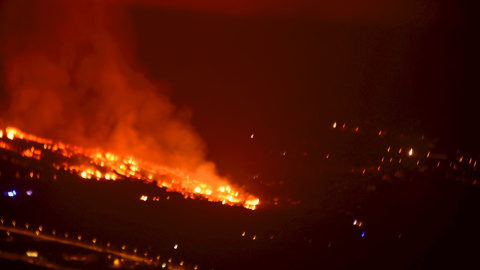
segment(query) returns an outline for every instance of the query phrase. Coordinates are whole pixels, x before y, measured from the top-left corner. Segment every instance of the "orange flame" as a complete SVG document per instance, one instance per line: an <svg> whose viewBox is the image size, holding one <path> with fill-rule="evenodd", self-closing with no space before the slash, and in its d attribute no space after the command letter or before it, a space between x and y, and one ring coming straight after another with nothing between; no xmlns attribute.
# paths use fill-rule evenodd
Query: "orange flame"
<svg viewBox="0 0 480 270"><path fill-rule="evenodd" d="M178 168L173 168L140 160L133 157L126 157L118 155L98 149L86 149L46 139L25 133L14 127L8 127L4 130L7 135L8 139L13 140L17 138L42 144L44 148L62 155L69 158L76 155L80 155L89 159L89 165L63 163L62 167L72 173L74 173L85 179L96 179L115 180L123 178L133 178L150 183L155 181L157 186L165 188L169 191L182 193L185 198L193 198L202 197L213 202L221 202L230 206L240 205L248 209L255 210L260 203L259 198L235 188L230 185L224 180L215 179L215 181L210 181L210 179L203 179ZM33 147L22 151L22 155L29 158L41 159L41 150ZM216 187L210 183L217 183ZM148 196L142 197L146 201ZM4 134L2 129L0 134Z"/></svg>

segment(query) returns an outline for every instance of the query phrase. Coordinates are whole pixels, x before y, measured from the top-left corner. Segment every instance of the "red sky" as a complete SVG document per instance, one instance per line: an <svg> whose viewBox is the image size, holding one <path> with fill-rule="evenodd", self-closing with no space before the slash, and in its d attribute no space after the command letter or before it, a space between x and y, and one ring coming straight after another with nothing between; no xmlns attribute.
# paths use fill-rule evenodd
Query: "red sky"
<svg viewBox="0 0 480 270"><path fill-rule="evenodd" d="M414 20L434 20L443 15L444 7L437 1L389 0L391 1L373 0L365 0L361 1L355 0L324 1L306 0L285 0L281 1L263 0L222 1L216 0L197 1L193 0L168 1L148 0L127 1L159 8L169 8L202 12L249 16L267 16L297 18L312 18L325 21L339 22L394 23L402 23Z"/></svg>

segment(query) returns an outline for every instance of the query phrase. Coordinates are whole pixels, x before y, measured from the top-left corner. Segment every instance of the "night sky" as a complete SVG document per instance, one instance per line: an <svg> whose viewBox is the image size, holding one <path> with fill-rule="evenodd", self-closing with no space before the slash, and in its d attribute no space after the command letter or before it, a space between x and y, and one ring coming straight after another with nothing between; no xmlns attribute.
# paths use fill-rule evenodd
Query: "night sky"
<svg viewBox="0 0 480 270"><path fill-rule="evenodd" d="M472 11L473 6L464 2L450 3L421 1L405 4L404 8L395 11L388 7L380 7L352 12L342 9L340 5L328 15L314 10L307 14L300 12L242 12L235 14L219 7L220 11L206 7L198 11L186 8L169 9L158 7L135 5L130 7L137 41L138 57L153 79L165 82L170 86L172 98L175 104L192 108L194 125L206 141L211 157L221 159L241 154L243 148L237 145L253 133L266 137L266 141L280 141L287 144L305 140L309 141L322 140L322 135L318 128L336 120L359 125L367 123L373 126L401 132L413 130L432 139L437 138L446 146L472 152L479 151L477 124L478 115L475 70L477 56ZM247 152L235 161L248 158Z"/></svg>

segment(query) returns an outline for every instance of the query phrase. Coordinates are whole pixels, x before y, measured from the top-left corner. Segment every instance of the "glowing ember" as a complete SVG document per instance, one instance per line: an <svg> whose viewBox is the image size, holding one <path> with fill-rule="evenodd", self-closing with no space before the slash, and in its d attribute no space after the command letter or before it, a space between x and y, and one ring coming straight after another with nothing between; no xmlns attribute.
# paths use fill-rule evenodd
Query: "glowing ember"
<svg viewBox="0 0 480 270"><path fill-rule="evenodd" d="M124 157L98 149L86 149L38 137L30 134L24 133L18 129L11 127L6 127L5 132L9 140L21 139L38 143L42 145L44 150L49 150L68 158L75 156L75 162L71 159L60 164L53 164L55 169L59 170L62 169L78 175L85 179L97 179L114 180L127 178L136 179L150 183L155 182L157 186L165 188L170 192L178 192L184 195L185 198L204 198L209 201L218 202L229 205L240 205L248 209L255 210L260 203L259 199L254 196L234 188L225 181L221 180L209 181L212 179L202 179L190 176L189 172L176 168L172 168L136 159L133 157ZM29 158L41 159L42 155L42 150L32 147L21 151L22 156ZM5 142L1 141L0 145L2 148L14 151L16 149ZM146 201L148 196L144 195L140 199ZM0 130L0 138L2 138L4 131ZM206 183L217 183L217 187L212 185ZM87 162L83 161L79 161L86 158Z"/></svg>

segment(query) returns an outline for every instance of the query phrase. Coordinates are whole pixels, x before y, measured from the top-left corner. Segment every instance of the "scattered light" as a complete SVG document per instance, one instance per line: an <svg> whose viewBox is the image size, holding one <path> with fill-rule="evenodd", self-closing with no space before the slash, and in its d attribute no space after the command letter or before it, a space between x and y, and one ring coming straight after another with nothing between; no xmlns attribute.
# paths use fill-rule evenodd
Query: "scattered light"
<svg viewBox="0 0 480 270"><path fill-rule="evenodd" d="M242 236L245 236L246 232L244 231L242 234Z"/></svg>
<svg viewBox="0 0 480 270"><path fill-rule="evenodd" d="M337 124L335 121L333 124L333 128L336 128Z"/></svg>
<svg viewBox="0 0 480 270"><path fill-rule="evenodd" d="M120 266L120 260L117 258L116 258L113 263L114 266L116 267Z"/></svg>
<svg viewBox="0 0 480 270"><path fill-rule="evenodd" d="M31 196L33 192L31 191L33 190L30 190L26 191L26 194L29 196Z"/></svg>
<svg viewBox="0 0 480 270"><path fill-rule="evenodd" d="M165 263L163 263L162 266L162 268L166 268L167 264Z"/></svg>
<svg viewBox="0 0 480 270"><path fill-rule="evenodd" d="M355 219L353 223L354 227L357 223L357 220Z"/></svg>
<svg viewBox="0 0 480 270"><path fill-rule="evenodd" d="M140 197L140 200L145 201L147 201L148 197L149 196L143 195Z"/></svg>
<svg viewBox="0 0 480 270"><path fill-rule="evenodd" d="M430 155L430 151L428 151L427 156L428 159Z"/></svg>
<svg viewBox="0 0 480 270"><path fill-rule="evenodd" d="M408 154L410 155L408 156L412 156L413 154L413 148L410 149Z"/></svg>
<svg viewBox="0 0 480 270"><path fill-rule="evenodd" d="M17 195L16 190L11 190L13 191L8 191L7 193L8 197L13 197Z"/></svg>
<svg viewBox="0 0 480 270"><path fill-rule="evenodd" d="M400 154L402 152L402 148L400 148L398 152Z"/></svg>
<svg viewBox="0 0 480 270"><path fill-rule="evenodd" d="M254 134L252 133L250 137L252 140L254 138Z"/></svg>
<svg viewBox="0 0 480 270"><path fill-rule="evenodd" d="M175 244L174 247L174 249L177 249L178 248L178 244Z"/></svg>
<svg viewBox="0 0 480 270"><path fill-rule="evenodd" d="M256 235L254 235L253 238L254 241L256 239Z"/></svg>

